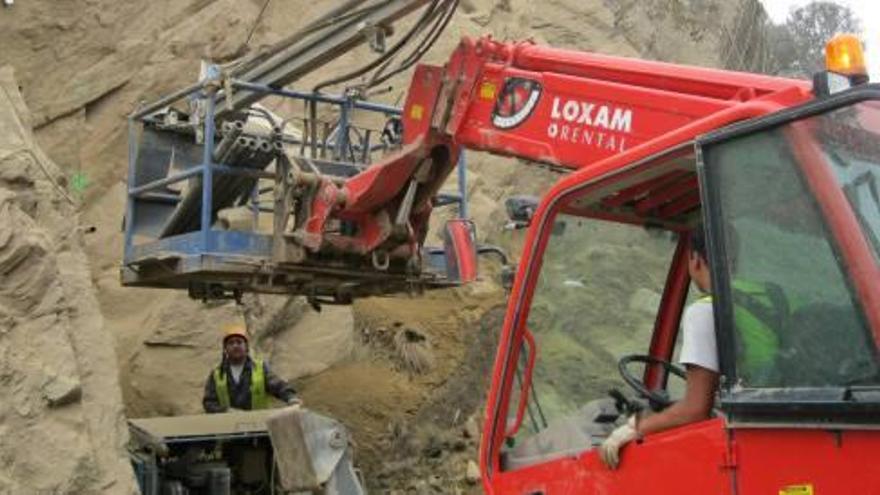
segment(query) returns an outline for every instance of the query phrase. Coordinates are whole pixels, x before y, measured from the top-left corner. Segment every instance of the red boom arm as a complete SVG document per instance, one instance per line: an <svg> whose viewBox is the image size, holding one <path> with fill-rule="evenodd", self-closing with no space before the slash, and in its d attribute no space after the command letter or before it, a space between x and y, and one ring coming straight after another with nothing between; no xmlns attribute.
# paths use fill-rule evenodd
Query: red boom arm
<svg viewBox="0 0 880 495"><path fill-rule="evenodd" d="M313 196L312 218L307 222L308 235L323 241L314 245L317 251L326 247L362 254L381 251L402 259L415 255L426 231L433 199L458 160L461 147L523 158L563 170L578 169L642 144L692 122L742 102L772 96L776 99L796 98L811 90L807 82L756 75L540 47L530 43L499 43L487 37L476 40L464 38L445 67L422 65L415 70L404 109L404 144L401 150L338 186L340 195L324 194ZM327 221L333 217L357 222L358 228L355 236L325 233Z"/></svg>

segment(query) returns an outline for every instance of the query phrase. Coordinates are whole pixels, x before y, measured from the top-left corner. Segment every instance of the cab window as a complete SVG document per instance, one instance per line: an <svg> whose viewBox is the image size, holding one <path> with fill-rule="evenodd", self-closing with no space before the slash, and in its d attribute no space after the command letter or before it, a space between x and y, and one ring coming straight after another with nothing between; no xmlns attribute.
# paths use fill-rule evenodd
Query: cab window
<svg viewBox="0 0 880 495"><path fill-rule="evenodd" d="M623 355L647 353L663 289L678 237L668 232L563 214L558 214L544 254L541 270L531 304L527 327L534 336L537 351L528 406L521 426L505 447L506 468L510 469L593 448L599 444L613 428L619 412L608 390L617 389L630 398L634 394L622 381L617 369L618 361ZM508 425L514 420L526 356L524 351L509 407ZM632 371L640 377L641 369L634 365Z"/></svg>
<svg viewBox="0 0 880 495"><path fill-rule="evenodd" d="M842 133L840 118L850 120L848 127L865 130L858 125L858 113L850 108L712 145L705 153L707 186L717 205L711 219L722 248L725 276L713 279L727 284L726 314L733 317L721 324L732 331L733 349L721 349L734 357L735 384L744 387L814 387L880 383L874 343L837 246L803 171L803 156L820 148L825 166L832 168L877 254L877 236L880 217L876 192L878 165L866 157L876 155L853 148L851 133L836 140L827 135L833 128ZM865 145L876 147L880 137L874 134L872 144L862 135Z"/></svg>

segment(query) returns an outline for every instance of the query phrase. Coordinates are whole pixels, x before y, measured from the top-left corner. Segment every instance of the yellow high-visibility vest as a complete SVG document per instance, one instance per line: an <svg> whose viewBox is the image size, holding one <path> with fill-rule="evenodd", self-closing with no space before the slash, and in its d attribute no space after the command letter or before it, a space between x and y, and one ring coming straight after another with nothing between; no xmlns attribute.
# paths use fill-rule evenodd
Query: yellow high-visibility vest
<svg viewBox="0 0 880 495"><path fill-rule="evenodd" d="M250 389L251 405L251 410L262 409L268 408L268 399L265 387L265 375L262 359L257 359L252 361ZM229 410L231 403L228 383L226 374L223 373L220 365L213 372L215 387L219 403L223 408Z"/></svg>

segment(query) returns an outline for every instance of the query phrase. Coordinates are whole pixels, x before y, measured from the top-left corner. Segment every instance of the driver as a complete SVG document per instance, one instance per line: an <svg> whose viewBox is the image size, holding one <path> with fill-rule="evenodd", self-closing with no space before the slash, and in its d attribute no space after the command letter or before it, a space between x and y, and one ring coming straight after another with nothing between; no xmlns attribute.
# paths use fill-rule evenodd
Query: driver
<svg viewBox="0 0 880 495"><path fill-rule="evenodd" d="M719 379L718 354L714 329L713 308L711 298L711 274L707 258L704 228L700 225L690 232L690 247L688 270L691 280L705 295L687 308L682 319L682 331L683 339L679 361L686 366L686 389L684 398L657 414L640 418L636 414L630 417L626 423L614 430L602 444L599 451L600 458L610 469L616 469L619 463L619 450L625 444L644 435L666 430L690 423L707 419L710 415Z"/></svg>

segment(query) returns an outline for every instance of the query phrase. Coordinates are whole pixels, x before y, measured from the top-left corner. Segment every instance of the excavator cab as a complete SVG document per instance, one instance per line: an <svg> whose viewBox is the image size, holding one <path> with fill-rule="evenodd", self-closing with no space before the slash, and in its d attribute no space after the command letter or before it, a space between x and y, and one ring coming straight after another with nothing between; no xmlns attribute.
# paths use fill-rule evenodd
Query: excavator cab
<svg viewBox="0 0 880 495"><path fill-rule="evenodd" d="M739 122L703 122L678 135L678 142L656 142L586 167L559 181L535 211L505 321L488 402L481 455L485 486L489 493L533 494L594 493L714 493L840 494L880 488L875 456L880 444L880 207L880 85L867 85ZM683 308L703 295L691 286L687 270L690 230L699 223L705 225L712 277L712 301L721 378L711 418L646 436L623 447L620 467L613 471L600 462L596 447L635 410L659 411L682 396L682 370L677 364Z"/></svg>

